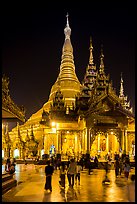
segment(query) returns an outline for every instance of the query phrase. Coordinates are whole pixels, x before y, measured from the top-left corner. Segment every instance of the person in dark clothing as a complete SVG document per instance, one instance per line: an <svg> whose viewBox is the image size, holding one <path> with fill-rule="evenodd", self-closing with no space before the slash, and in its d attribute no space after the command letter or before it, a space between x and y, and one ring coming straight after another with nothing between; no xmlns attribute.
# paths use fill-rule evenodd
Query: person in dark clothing
<svg viewBox="0 0 137 204"><path fill-rule="evenodd" d="M52 165L50 165L50 160L47 161L47 166L45 167L46 181L45 186L45 190L48 190L49 188L50 192L52 192L52 184L51 186L52 179L52 175L54 171L54 169Z"/></svg>
<svg viewBox="0 0 137 204"><path fill-rule="evenodd" d="M15 172L15 167L16 165L13 158L13 162L12 160L9 173L12 174Z"/></svg>
<svg viewBox="0 0 137 204"><path fill-rule="evenodd" d="M8 158L5 165L5 170L6 172L10 172L11 162L9 158Z"/></svg>
<svg viewBox="0 0 137 204"><path fill-rule="evenodd" d="M106 172L104 180L102 182L103 184L108 183L110 183L110 181L108 177L109 167L108 161L107 161L104 166L105 172Z"/></svg>
<svg viewBox="0 0 137 204"><path fill-rule="evenodd" d="M88 173L90 176L90 172L92 171L92 166L90 160L90 158L87 162L88 169Z"/></svg>
<svg viewBox="0 0 137 204"><path fill-rule="evenodd" d="M94 164L95 168L98 168L98 159L96 155L94 159Z"/></svg>
<svg viewBox="0 0 137 204"><path fill-rule="evenodd" d="M61 187L65 188L65 178L66 172L65 163L63 162L61 163L60 172L60 178L59 182L61 186Z"/></svg>
<svg viewBox="0 0 137 204"><path fill-rule="evenodd" d="M114 165L115 167L115 176L118 177L119 173L119 160L116 160Z"/></svg>
<svg viewBox="0 0 137 204"><path fill-rule="evenodd" d="M82 157L80 160L80 164L82 168L82 172L83 171L84 165L84 159Z"/></svg>

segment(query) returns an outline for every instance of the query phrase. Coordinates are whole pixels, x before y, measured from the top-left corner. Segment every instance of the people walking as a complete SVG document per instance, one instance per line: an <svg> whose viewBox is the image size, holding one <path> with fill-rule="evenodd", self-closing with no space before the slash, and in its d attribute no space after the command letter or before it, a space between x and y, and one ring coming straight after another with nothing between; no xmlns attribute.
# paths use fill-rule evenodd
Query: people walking
<svg viewBox="0 0 137 204"><path fill-rule="evenodd" d="M108 161L106 161L104 167L106 173L105 176L104 180L102 182L103 184L108 183L110 183L110 179L108 178L109 166Z"/></svg>
<svg viewBox="0 0 137 204"><path fill-rule="evenodd" d="M77 180L79 185L80 185L80 173L82 169L81 164L80 166L80 162L77 162L77 165L75 178L75 182L77 185Z"/></svg>
<svg viewBox="0 0 137 204"><path fill-rule="evenodd" d="M77 164L76 163L74 159L71 159L68 169L67 175L69 184L69 186L73 187L74 185L74 177L76 173Z"/></svg>
<svg viewBox="0 0 137 204"><path fill-rule="evenodd" d="M120 177L123 171L123 163L122 158L119 158L119 171Z"/></svg>
<svg viewBox="0 0 137 204"><path fill-rule="evenodd" d="M59 182L61 186L61 187L65 188L65 178L66 172L65 163L63 162L61 163L60 172L60 176L59 180L60 178Z"/></svg>
<svg viewBox="0 0 137 204"><path fill-rule="evenodd" d="M115 169L115 176L118 177L119 173L119 160L117 158L114 165Z"/></svg>
<svg viewBox="0 0 137 204"><path fill-rule="evenodd" d="M127 180L128 180L130 168L130 162L128 160L125 162L124 169L124 174Z"/></svg>
<svg viewBox="0 0 137 204"><path fill-rule="evenodd" d="M94 159L94 164L95 168L98 168L98 159L96 155Z"/></svg>
<svg viewBox="0 0 137 204"><path fill-rule="evenodd" d="M87 162L88 170L88 175L90 175L90 173L92 170L92 165L90 159L90 157Z"/></svg>
<svg viewBox="0 0 137 204"><path fill-rule="evenodd" d="M54 169L52 165L50 165L50 160L47 161L47 166L45 167L46 181L45 186L45 190L48 190L49 188L50 192L52 192L52 183L51 185L52 179L52 175L54 171Z"/></svg>
<svg viewBox="0 0 137 204"><path fill-rule="evenodd" d="M80 160L81 168L82 166L82 170L83 172L84 164L84 160L83 156Z"/></svg>

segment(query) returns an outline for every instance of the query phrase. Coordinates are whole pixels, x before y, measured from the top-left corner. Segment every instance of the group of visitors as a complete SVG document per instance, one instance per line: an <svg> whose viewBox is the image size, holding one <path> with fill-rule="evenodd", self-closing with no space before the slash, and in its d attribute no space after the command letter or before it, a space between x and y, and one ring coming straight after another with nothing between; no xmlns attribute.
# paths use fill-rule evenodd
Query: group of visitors
<svg viewBox="0 0 137 204"><path fill-rule="evenodd" d="M71 159L68 166L64 164L66 163L65 162L61 162L60 171L59 179L59 183L61 187L65 188L65 179L66 175L67 175L69 186L72 187L74 186L74 181L76 185L78 183L80 186L80 173L82 169L82 165L81 167L80 162L76 162L75 159ZM54 169L53 164L52 166L50 159L49 161L48 159L47 164L45 168L46 180L45 186L45 190L50 190L51 193L52 191L52 184L51 186L53 171L54 173Z"/></svg>
<svg viewBox="0 0 137 204"><path fill-rule="evenodd" d="M11 174L13 174L15 171L15 159L10 160L9 158L8 158L5 165L5 171Z"/></svg>
<svg viewBox="0 0 137 204"><path fill-rule="evenodd" d="M80 183L80 173L82 169L82 168L79 162L77 162L73 159L71 159L70 163L67 170L67 174L69 185L69 186L73 187L74 185L74 181L75 179L75 184L77 184L77 180L79 185Z"/></svg>
<svg viewBox="0 0 137 204"><path fill-rule="evenodd" d="M130 164L129 158L127 157L126 156L123 160L122 157L118 158L115 160L114 168L115 166L115 173L116 179L120 174L120 177L123 172L124 174L126 179L128 179L130 170L131 169Z"/></svg>

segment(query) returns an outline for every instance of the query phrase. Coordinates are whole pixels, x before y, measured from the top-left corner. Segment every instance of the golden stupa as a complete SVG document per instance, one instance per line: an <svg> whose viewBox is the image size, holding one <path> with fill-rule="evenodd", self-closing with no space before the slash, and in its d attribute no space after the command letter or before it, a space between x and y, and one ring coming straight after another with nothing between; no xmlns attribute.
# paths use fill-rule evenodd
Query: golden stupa
<svg viewBox="0 0 137 204"><path fill-rule="evenodd" d="M22 125L16 124L18 125L9 132L3 133L3 135L8 134L10 139L10 153L11 157L15 157L20 159L31 158L38 156L42 159L42 155L53 155L72 156L79 157L83 154L93 156L98 155L99 158L104 159L106 155L110 154L114 158L114 153L123 154L128 154L132 158L135 154L135 118L129 103L124 95L123 82L122 75L121 80L120 93L118 97L112 86L109 75L106 77L105 70L103 49L101 49L100 64L98 71L93 61L93 50L92 41L90 38L90 51L89 62L86 68L86 72L82 84L80 84L75 72L73 49L70 38L71 32L67 14L67 22L64 30L65 38L64 44L62 50L62 56L61 60L60 71L56 81L52 86L48 101L43 106L40 110L35 113Z"/></svg>

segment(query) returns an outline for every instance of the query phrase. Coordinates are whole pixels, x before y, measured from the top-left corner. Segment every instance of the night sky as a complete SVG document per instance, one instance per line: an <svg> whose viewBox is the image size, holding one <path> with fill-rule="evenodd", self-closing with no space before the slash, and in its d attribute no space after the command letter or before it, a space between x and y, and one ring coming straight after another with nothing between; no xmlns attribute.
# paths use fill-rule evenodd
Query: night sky
<svg viewBox="0 0 137 204"><path fill-rule="evenodd" d="M135 5L131 4L132 1L122 1L125 3L109 4L103 3L108 1L96 1L98 3L93 3L94 1L84 1L83 3L72 1L79 4L76 6L58 4L48 5L37 5L30 7L20 5L16 5L16 9L13 4L11 10L10 6L7 7L3 7L2 22L2 32L3 36L2 45L2 72L8 76L10 80L9 88L11 97L18 106L23 105L26 109L26 118L28 119L31 115L39 110L48 100L51 88L57 78L59 71L61 61L62 49L65 37L64 33L64 29L66 25L66 14L69 13L69 23L71 30L71 41L73 48L74 61L76 74L80 82L82 82L89 59L89 49L90 37L92 35L94 62L99 67L99 61L101 44L103 44L104 55L105 73L109 74L118 95L119 95L120 81L120 76L122 71L124 83L124 94L128 96L128 101L129 99L134 111L135 109L135 14L134 9Z"/></svg>

